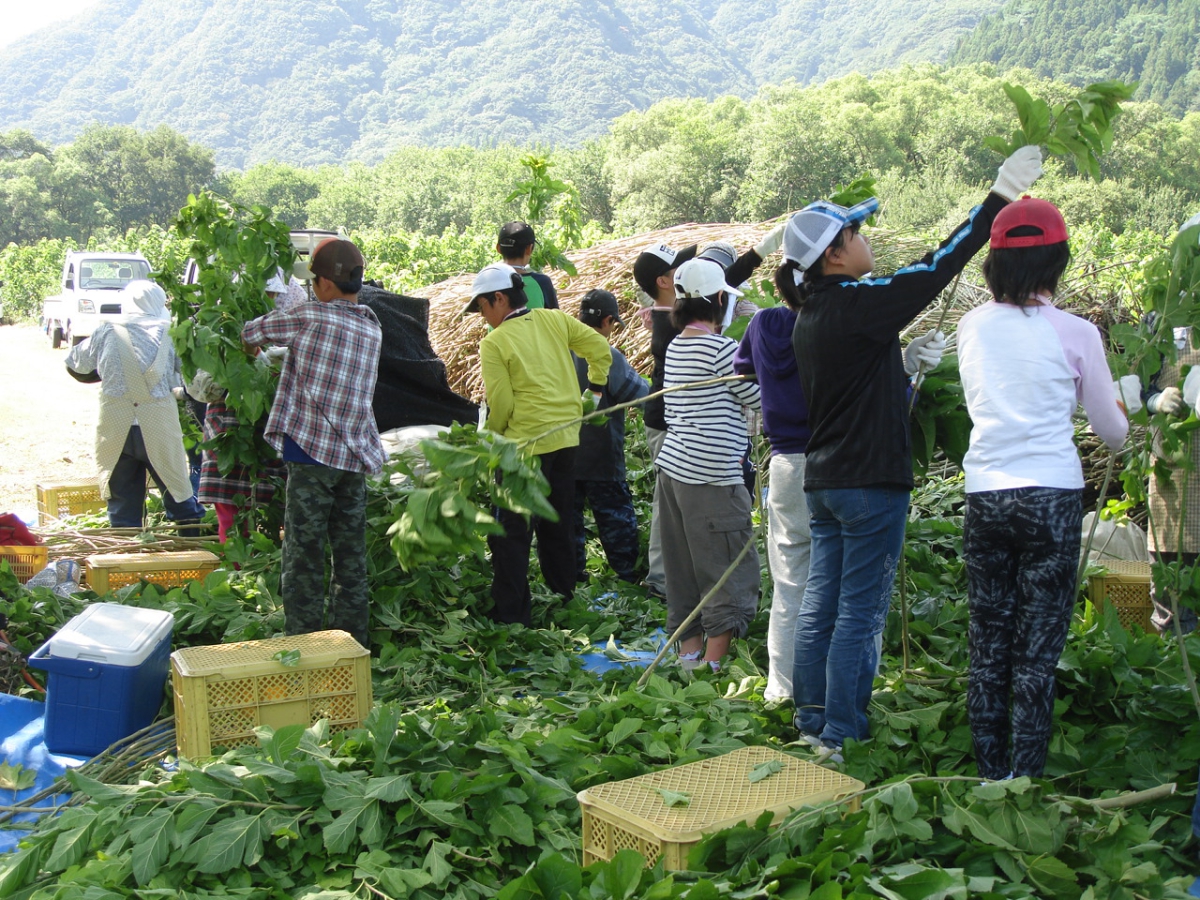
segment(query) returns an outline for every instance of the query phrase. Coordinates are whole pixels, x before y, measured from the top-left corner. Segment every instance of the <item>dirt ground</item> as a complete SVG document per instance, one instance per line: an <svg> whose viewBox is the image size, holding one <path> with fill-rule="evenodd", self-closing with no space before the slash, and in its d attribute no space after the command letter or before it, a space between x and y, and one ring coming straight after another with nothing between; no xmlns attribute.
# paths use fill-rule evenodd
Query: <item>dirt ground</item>
<svg viewBox="0 0 1200 900"><path fill-rule="evenodd" d="M94 441L98 409L99 384L80 384L65 372L66 349L52 350L49 338L35 324L0 325L0 512L15 512L27 521L36 521L36 484L95 476Z"/></svg>

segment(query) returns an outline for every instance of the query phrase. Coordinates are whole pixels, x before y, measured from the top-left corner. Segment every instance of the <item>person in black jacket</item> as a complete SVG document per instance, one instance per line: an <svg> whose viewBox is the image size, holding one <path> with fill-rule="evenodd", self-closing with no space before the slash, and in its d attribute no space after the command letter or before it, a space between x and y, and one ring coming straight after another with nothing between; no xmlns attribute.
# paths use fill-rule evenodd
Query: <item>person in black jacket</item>
<svg viewBox="0 0 1200 900"><path fill-rule="evenodd" d="M913 486L907 395L912 362L925 348L916 340L902 353L899 332L930 304L987 242L992 221L1003 207L1026 191L1041 174L1041 150L1029 145L1007 158L990 193L935 251L886 278L865 278L874 267L873 252L859 227L879 206L874 197L849 209L821 200L792 215L784 239L784 263L776 273L776 289L799 310L793 338L803 393L808 402L811 434L807 447L804 487L810 514L812 552L809 579L797 622L793 683L798 727L803 738L836 754L845 739L863 740L868 737L867 709L879 655L877 640L883 629L903 543L910 492Z"/></svg>
<svg viewBox="0 0 1200 900"><path fill-rule="evenodd" d="M697 255L698 245L693 244L677 251L665 244L649 246L636 258L633 269L635 281L650 303L641 310L643 322L651 331L651 352L653 363L650 392L662 391L667 348L680 331L672 324L671 315L675 301L674 275L676 268ZM778 249L786 223L769 231L757 246L736 257L732 246L721 241L710 244L701 255L718 263L726 273L726 281L735 285L744 282L769 254ZM648 553L648 572L644 585L654 594L665 598L665 577L662 560L661 535L656 506L652 506L652 514ZM652 462L656 460L667 432L664 398L655 398L646 403L643 410L646 438Z"/></svg>
<svg viewBox="0 0 1200 900"><path fill-rule="evenodd" d="M581 426L576 465L574 520L578 582L587 581L584 509L590 505L601 543L610 566L623 581L636 583L639 548L638 524L631 493L626 477L625 450L625 421L627 410L599 419L590 420ZM612 364L603 396L597 408L601 410L646 397L650 386L630 365L620 350L611 347ZM578 319L609 340L616 327L623 327L616 297L608 291L596 289L585 294L581 301ZM575 364L581 392L588 387L587 361L575 356Z"/></svg>

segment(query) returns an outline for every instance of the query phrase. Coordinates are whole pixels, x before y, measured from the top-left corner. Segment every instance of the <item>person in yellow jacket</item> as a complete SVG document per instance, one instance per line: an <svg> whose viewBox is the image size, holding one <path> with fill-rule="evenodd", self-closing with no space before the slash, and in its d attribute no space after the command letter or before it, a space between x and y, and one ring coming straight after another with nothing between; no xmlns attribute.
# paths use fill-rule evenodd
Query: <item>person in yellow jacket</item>
<svg viewBox="0 0 1200 900"><path fill-rule="evenodd" d="M608 341L592 329L558 309L529 309L520 274L504 262L486 266L475 278L464 314L479 313L492 329L480 342L480 358L488 411L485 428L513 440L532 443L531 447L551 487L549 502L559 515L557 523L536 516L530 523L517 514L502 510L496 515L506 532L489 538L493 568L491 619L498 622L531 625L531 607L528 571L532 536L537 535L539 562L548 587L557 594L569 596L573 593L576 573L573 515L576 452L579 442L579 424L546 433L581 417L583 408L571 351L588 362L589 390L600 400L612 360Z"/></svg>

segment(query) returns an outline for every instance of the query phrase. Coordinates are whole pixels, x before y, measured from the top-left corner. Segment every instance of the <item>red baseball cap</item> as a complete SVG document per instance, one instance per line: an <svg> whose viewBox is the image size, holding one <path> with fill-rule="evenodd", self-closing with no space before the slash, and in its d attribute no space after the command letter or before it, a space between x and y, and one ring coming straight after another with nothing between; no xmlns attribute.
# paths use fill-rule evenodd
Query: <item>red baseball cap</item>
<svg viewBox="0 0 1200 900"><path fill-rule="evenodd" d="M994 220L990 231L990 244L993 249L1020 248L1049 245L1066 242L1068 238L1065 222L1059 210L1049 201L1025 196L1005 206ZM1039 228L1040 233L1015 236L1010 232L1021 227Z"/></svg>

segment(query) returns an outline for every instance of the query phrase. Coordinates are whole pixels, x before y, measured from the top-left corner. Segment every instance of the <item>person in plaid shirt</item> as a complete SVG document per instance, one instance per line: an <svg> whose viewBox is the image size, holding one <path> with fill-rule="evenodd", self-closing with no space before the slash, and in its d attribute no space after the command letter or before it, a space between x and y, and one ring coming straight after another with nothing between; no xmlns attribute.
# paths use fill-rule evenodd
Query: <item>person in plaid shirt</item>
<svg viewBox="0 0 1200 900"><path fill-rule="evenodd" d="M383 336L375 312L357 302L365 264L357 247L349 241L330 237L317 246L310 261L316 302L301 303L287 310L275 310L244 325L241 337L250 352L267 343L289 347L264 435L280 453L288 469L284 531L282 587L286 633L299 635L327 628L344 630L369 648L369 605L365 544L366 512L365 473L379 473L386 458L371 408ZM334 558L330 605L326 615L324 582L327 541Z"/></svg>

